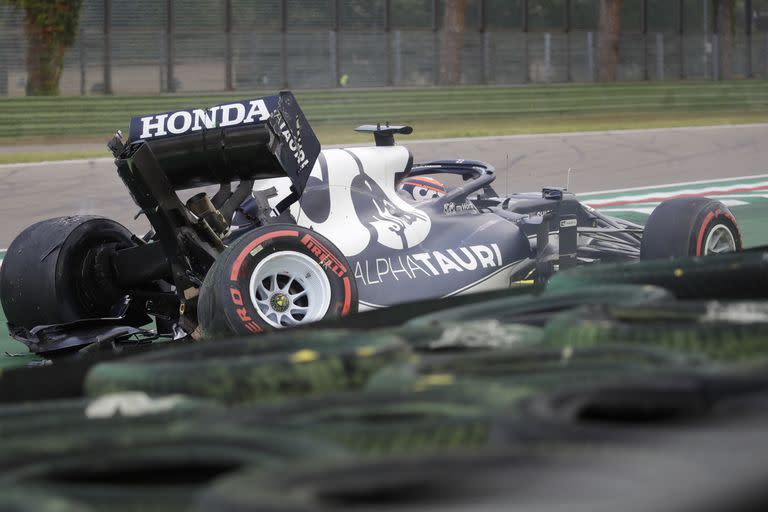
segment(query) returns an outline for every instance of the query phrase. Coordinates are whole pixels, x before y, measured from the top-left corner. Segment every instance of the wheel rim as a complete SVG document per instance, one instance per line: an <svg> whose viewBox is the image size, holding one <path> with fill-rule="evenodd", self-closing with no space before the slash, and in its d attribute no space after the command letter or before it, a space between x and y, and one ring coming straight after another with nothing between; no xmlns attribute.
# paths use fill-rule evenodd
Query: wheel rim
<svg viewBox="0 0 768 512"><path fill-rule="evenodd" d="M261 318L273 327L280 328L317 321L323 318L329 307L331 295L330 283L322 267L309 256L293 251L276 252L258 263L252 274L249 287L251 301Z"/></svg>
<svg viewBox="0 0 768 512"><path fill-rule="evenodd" d="M728 227L722 224L717 224L712 228L707 237L704 247L704 255L711 254L716 254L732 252L736 252L736 244L734 235Z"/></svg>

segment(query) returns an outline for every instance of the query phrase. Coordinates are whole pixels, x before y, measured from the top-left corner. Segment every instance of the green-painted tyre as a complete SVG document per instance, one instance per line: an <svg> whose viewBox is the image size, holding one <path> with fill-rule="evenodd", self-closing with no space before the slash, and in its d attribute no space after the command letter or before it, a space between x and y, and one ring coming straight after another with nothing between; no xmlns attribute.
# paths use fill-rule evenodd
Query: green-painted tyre
<svg viewBox="0 0 768 512"><path fill-rule="evenodd" d="M50 493L50 490L45 489L34 486L0 486L0 511L5 512L92 512L94 509L82 503L75 502Z"/></svg>
<svg viewBox="0 0 768 512"><path fill-rule="evenodd" d="M185 510L195 492L215 478L246 467L255 467L292 461L302 463L315 458L326 460L346 456L346 452L338 447L307 439L300 433L287 427L273 428L254 426L246 431L230 427L224 423L202 422L195 418L180 419L151 417L121 418L97 420L85 418L79 424L71 423L58 429L38 430L3 437L0 447L0 485L24 486L31 485L43 488L51 495L91 506L96 510L133 511L148 510L152 511Z"/></svg>
<svg viewBox="0 0 768 512"><path fill-rule="evenodd" d="M412 393L351 392L294 400L272 406L250 407L236 407L227 413L227 423L246 429L259 425L282 426L302 430L313 438L340 445L356 454L370 456L423 453L431 453L443 450L479 448L489 445L491 439L495 409L471 397L452 390L435 389L431 391Z"/></svg>
<svg viewBox="0 0 768 512"><path fill-rule="evenodd" d="M658 286L667 289L677 297L687 299L705 299L728 300L768 298L768 253L760 251L741 252L693 258L684 258L673 260L656 260L644 261L634 264L610 264L580 267L556 274L547 284L547 292L563 292L613 284L638 284Z"/></svg>
<svg viewBox="0 0 768 512"><path fill-rule="evenodd" d="M768 317L762 321L741 322L734 316L732 321L727 320L731 314L739 314L740 306L711 303L708 314L706 304L670 303L653 307L624 308L620 307L604 307L566 313L552 319L545 327L543 345L576 348L607 346L618 344L640 348L654 348L677 353L692 360L728 362L768 360ZM757 305L753 303L749 308L755 313Z"/></svg>
<svg viewBox="0 0 768 512"><path fill-rule="evenodd" d="M426 327L448 322L477 321L487 319L495 319L501 322L528 322L536 314L547 316L552 313L577 307L587 304L643 304L655 302L671 298L669 292L652 286L617 285L596 286L592 284L578 289L547 290L541 294L533 296L512 296L455 308L447 309L412 319L406 325L414 327Z"/></svg>
<svg viewBox="0 0 768 512"><path fill-rule="evenodd" d="M406 360L412 354L403 339L391 334L354 331L295 330L238 340L218 341L97 365L87 374L85 387L88 394L95 395L117 391L138 390L153 394L181 394L218 400L228 403L278 399L327 392L362 388L369 376L384 366Z"/></svg>

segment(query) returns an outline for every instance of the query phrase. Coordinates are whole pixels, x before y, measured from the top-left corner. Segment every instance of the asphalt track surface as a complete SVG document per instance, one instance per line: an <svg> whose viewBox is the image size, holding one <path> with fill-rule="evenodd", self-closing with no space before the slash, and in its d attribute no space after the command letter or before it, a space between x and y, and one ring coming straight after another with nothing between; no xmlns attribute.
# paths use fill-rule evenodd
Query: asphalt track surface
<svg viewBox="0 0 768 512"><path fill-rule="evenodd" d="M577 193L631 187L658 185L687 181L765 174L768 160L768 124L755 125L518 136L420 141L408 141L406 136L399 140L411 148L417 163L433 159L458 158L483 160L495 166L498 172L496 187L499 192L530 191L549 185L565 185L571 167L570 189ZM112 218L141 233L149 227L144 219L134 220L137 209L116 173L111 158L89 160L0 165L0 247L6 247L23 228L37 221L52 217L74 214L97 214Z"/></svg>

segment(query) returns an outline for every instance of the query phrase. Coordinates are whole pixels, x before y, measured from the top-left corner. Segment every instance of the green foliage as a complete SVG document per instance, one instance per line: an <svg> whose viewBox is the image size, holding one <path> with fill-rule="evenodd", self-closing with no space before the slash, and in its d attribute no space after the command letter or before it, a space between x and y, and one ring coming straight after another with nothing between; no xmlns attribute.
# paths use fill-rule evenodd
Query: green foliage
<svg viewBox="0 0 768 512"><path fill-rule="evenodd" d="M25 11L25 30L27 41L27 95L59 95L59 83L63 67L64 51L73 44L77 34L81 7L84 0L0 0Z"/></svg>
<svg viewBox="0 0 768 512"><path fill-rule="evenodd" d="M27 21L37 27L49 37L65 47L71 46L75 39L78 27L80 11L84 0L2 0L2 1L25 11Z"/></svg>

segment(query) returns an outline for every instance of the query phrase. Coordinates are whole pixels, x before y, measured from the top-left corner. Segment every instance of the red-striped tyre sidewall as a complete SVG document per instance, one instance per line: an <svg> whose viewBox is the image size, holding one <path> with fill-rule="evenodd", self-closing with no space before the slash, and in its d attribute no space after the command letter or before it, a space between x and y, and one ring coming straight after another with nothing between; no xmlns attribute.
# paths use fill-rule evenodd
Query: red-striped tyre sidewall
<svg viewBox="0 0 768 512"><path fill-rule="evenodd" d="M708 235L717 225L724 225L731 231L734 236L737 251L742 250L742 236L735 218L727 208L723 207L702 213L702 219L698 229L694 234L691 241L691 255L698 256L702 256L705 248L704 245Z"/></svg>
<svg viewBox="0 0 768 512"><path fill-rule="evenodd" d="M330 304L323 319L338 318L357 311L358 300L356 286L349 264L343 255L330 241L313 231L296 225L273 225L258 229L239 238L222 253L209 271L201 290L198 312L198 317L204 336L208 337L232 334L237 335L255 334L276 329L261 317L250 297L250 283L251 277L258 264L268 256L283 251L293 251L309 256L319 264L328 280L331 292Z"/></svg>

